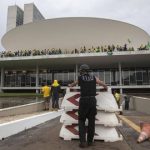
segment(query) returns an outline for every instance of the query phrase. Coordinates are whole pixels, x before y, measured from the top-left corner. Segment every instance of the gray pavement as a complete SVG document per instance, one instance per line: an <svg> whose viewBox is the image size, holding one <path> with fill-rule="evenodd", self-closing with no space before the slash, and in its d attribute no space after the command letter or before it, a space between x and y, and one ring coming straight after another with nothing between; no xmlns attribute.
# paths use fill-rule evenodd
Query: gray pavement
<svg viewBox="0 0 150 150"><path fill-rule="evenodd" d="M56 118L56 119L49 121L38 126L10 137L5 139L2 141L0 141L0 150L34 150L32 149L39 150L76 150L80 149L78 146L79 142L78 140L64 141L63 139L59 138L59 132L61 128L62 124L59 123L59 118ZM106 150L104 149L111 150L119 150L121 146L122 150L130 150L130 148L126 142L127 141L122 141L110 143L106 143L102 141L96 141L94 146L86 148L86 149L90 149L97 150L101 149Z"/></svg>
<svg viewBox="0 0 150 150"><path fill-rule="evenodd" d="M61 138L59 138L59 133L62 125L59 121L60 117L57 118L37 126L31 129L22 132L16 135L7 138L2 141L0 141L0 150L34 150L32 149L39 150L78 150L82 149L78 147L79 141L77 140L65 141ZM150 150L150 141L146 141L140 144L137 144L136 141L139 135L136 131L131 128L126 124L123 124L123 126L118 128L118 131L123 135L124 139L123 141L114 142L110 142L96 141L94 146L86 148L86 149L93 150L101 150L99 149L108 150ZM139 116L141 115L135 112L131 112L127 111L129 112L124 112L124 115L128 117L132 116L132 118ZM133 114L135 115L131 115L131 113Z"/></svg>

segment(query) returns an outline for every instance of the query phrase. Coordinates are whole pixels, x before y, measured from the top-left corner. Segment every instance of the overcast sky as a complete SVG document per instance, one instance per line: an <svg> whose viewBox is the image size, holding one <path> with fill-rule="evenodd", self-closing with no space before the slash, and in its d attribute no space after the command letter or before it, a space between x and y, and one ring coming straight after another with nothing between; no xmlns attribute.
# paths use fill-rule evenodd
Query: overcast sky
<svg viewBox="0 0 150 150"><path fill-rule="evenodd" d="M143 29L149 33L150 35L150 14L150 0L0 0L0 42L2 37L5 34L6 30L7 14L7 10L8 6L16 4L17 5L23 9L23 4L34 2L37 7L46 19L52 18L67 17L94 17L112 19L130 23L139 27ZM0 43L0 51L4 49Z"/></svg>

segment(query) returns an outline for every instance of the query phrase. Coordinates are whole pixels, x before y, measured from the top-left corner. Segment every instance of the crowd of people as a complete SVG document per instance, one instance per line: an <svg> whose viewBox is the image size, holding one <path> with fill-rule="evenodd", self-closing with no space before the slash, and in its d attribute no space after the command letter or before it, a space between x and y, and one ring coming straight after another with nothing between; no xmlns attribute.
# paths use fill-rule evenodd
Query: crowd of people
<svg viewBox="0 0 150 150"><path fill-rule="evenodd" d="M149 46L141 44L141 46L137 49L140 50L149 50Z"/></svg>
<svg viewBox="0 0 150 150"><path fill-rule="evenodd" d="M11 51L9 50L0 52L0 56L1 58L6 57L12 57L27 56L31 56L46 55L50 55L67 54L71 54L88 53L95 53L106 52L123 51L134 51L134 48L132 47L128 47L127 44L122 45L124 46L116 45L116 46L112 44L112 45L99 46L95 47L92 46L91 48L86 48L88 47L84 46L79 49L76 48L72 50L62 49L58 48L60 49L53 48L51 49L37 50L39 49L27 50L23 50ZM137 49L140 50L149 50L149 48L145 45L141 44L141 46Z"/></svg>

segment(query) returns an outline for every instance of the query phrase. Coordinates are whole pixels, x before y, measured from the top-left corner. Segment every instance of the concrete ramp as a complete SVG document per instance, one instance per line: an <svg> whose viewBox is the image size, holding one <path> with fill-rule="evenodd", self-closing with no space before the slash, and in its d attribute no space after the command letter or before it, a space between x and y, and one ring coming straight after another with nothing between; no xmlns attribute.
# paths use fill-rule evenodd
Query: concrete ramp
<svg viewBox="0 0 150 150"><path fill-rule="evenodd" d="M31 128L45 122L55 118L61 115L63 110L60 110L56 112L46 112L42 114L37 115L28 117L25 118L12 121L0 124L0 140L4 139L5 138L18 133Z"/></svg>

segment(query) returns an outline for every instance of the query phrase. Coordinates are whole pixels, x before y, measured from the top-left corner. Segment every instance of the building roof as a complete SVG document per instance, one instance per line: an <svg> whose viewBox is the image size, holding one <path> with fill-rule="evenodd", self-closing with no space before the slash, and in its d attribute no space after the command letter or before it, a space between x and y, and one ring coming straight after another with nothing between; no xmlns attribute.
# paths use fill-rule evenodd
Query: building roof
<svg viewBox="0 0 150 150"><path fill-rule="evenodd" d="M37 64L40 68L50 68L53 70L59 70L74 69L76 65L86 64L90 65L90 67L94 69L101 68L118 68L118 63L121 63L122 68L137 67L149 67L150 57L150 51L148 50L146 51L135 51L115 52L114 51L112 55L108 55L106 52L100 53L93 53L73 54L68 54L50 55L32 56L12 57L0 58L0 67L3 68L3 67L9 69L35 69Z"/></svg>
<svg viewBox="0 0 150 150"><path fill-rule="evenodd" d="M107 19L97 18L75 17L73 18L60 18L44 20L26 24L15 28L11 30L4 35L2 39L2 44L6 50L16 50L35 49L39 49L58 48L71 50L75 48L79 48L85 46L88 48L94 46L94 47L104 45L114 44L115 45L119 44L120 45L129 44L127 45L132 46L136 49L142 44L147 44L148 41L150 41L150 36L143 30L133 25L126 23L118 21Z"/></svg>

